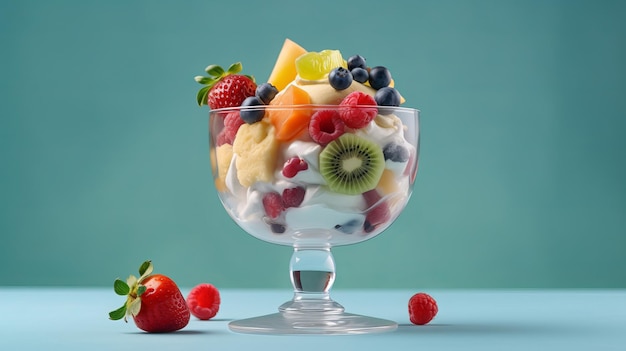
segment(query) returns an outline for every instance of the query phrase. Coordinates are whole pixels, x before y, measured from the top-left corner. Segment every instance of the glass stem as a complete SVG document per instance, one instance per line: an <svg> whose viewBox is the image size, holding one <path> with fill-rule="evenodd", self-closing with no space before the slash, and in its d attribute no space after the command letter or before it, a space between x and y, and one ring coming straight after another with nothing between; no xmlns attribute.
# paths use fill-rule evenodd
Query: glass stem
<svg viewBox="0 0 626 351"><path fill-rule="evenodd" d="M341 313L345 309L340 305L332 300L329 293L335 279L335 263L329 248L294 248L290 263L290 276L292 284L294 288L294 295L293 299L279 307L279 310L284 313L305 313L310 312L333 313Z"/></svg>

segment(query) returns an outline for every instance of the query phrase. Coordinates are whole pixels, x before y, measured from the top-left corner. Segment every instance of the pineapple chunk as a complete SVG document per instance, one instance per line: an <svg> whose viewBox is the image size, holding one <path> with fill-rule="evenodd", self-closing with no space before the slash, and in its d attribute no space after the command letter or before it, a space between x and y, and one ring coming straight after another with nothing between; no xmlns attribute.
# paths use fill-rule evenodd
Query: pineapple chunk
<svg viewBox="0 0 626 351"><path fill-rule="evenodd" d="M217 172L218 176L215 180L215 185L218 191L223 192L228 190L225 182L226 176L228 170L233 157L233 147L229 144L222 144L216 148L216 152L215 154L217 166Z"/></svg>
<svg viewBox="0 0 626 351"><path fill-rule="evenodd" d="M265 120L261 121L253 124L243 124L239 129L233 144L233 151L237 156L236 160L237 178L242 186L248 187L258 181L269 182L273 180L277 157L277 152L279 144L275 136L274 126Z"/></svg>

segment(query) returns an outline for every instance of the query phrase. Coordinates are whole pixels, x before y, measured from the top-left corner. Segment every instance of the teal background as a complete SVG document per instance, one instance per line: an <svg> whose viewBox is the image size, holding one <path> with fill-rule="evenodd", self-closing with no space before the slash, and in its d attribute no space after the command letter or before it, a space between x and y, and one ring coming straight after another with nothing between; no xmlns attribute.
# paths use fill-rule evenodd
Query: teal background
<svg viewBox="0 0 626 351"><path fill-rule="evenodd" d="M291 249L255 240L237 228L222 208L210 181L206 109L195 106L196 83L192 80L209 64L243 61L245 72L265 81L285 38L291 38L309 50L339 49L347 56L360 53L373 63L389 66L408 106L421 109L422 135L420 169L413 197L405 212L383 235L361 244L333 249L339 272L334 288L563 288L626 287L626 1L513 1L509 0L377 1L138 1L0 0L0 285L30 285L109 286L116 277L133 273L144 259L153 259L157 271L171 275L182 287L208 281L220 287L290 288L287 270Z"/></svg>

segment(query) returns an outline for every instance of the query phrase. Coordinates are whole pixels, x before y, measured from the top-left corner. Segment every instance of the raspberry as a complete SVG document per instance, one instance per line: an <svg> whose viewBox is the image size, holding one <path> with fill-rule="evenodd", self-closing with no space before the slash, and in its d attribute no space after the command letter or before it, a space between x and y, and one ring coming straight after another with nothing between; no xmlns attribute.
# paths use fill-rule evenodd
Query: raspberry
<svg viewBox="0 0 626 351"><path fill-rule="evenodd" d="M305 189L302 187L294 187L296 188L291 188L283 190L282 197L284 208L294 207L298 207L302 202L304 198L305 194Z"/></svg>
<svg viewBox="0 0 626 351"><path fill-rule="evenodd" d="M224 130L221 130L223 131L219 133L216 138L216 146L220 146L228 143L227 138L224 132Z"/></svg>
<svg viewBox="0 0 626 351"><path fill-rule="evenodd" d="M298 157L293 157L286 161L283 167L282 173L285 177L289 178L293 178L299 171L308 170L308 165L306 161Z"/></svg>
<svg viewBox="0 0 626 351"><path fill-rule="evenodd" d="M364 224L364 228L365 232L369 233L375 230L377 226L386 222L390 219L391 215L389 207L386 201L380 201L381 197L375 189L364 193L363 196L369 209L367 212Z"/></svg>
<svg viewBox="0 0 626 351"><path fill-rule="evenodd" d="M235 138L237 132L239 128L244 122L240 117L239 111L232 111L227 114L224 120L224 127L223 131L225 139L227 143L232 144Z"/></svg>
<svg viewBox="0 0 626 351"><path fill-rule="evenodd" d="M409 301L408 308L410 320L413 324L420 325L424 325L430 322L436 315L438 311L438 307L436 301L429 295L425 293L417 293L411 297Z"/></svg>
<svg viewBox="0 0 626 351"><path fill-rule="evenodd" d="M359 129L368 125L377 115L378 111L376 102L373 97L365 93L358 91L354 91L345 97L339 105L346 107L340 109L340 116L346 126L355 129ZM372 105L372 108L361 106Z"/></svg>
<svg viewBox="0 0 626 351"><path fill-rule="evenodd" d="M344 133L345 125L337 111L333 110L322 110L314 113L309 124L309 133L313 140L323 146L324 146L336 139Z"/></svg>
<svg viewBox="0 0 626 351"><path fill-rule="evenodd" d="M205 282L194 287L189 294L186 301L191 314L201 320L208 320L214 317L218 313L220 304L220 295L218 289L212 285Z"/></svg>
<svg viewBox="0 0 626 351"><path fill-rule="evenodd" d="M274 219L280 216L281 213L284 209L282 200L281 195L275 192L269 192L271 193L266 193L263 197L262 201L264 209L266 213L270 218Z"/></svg>

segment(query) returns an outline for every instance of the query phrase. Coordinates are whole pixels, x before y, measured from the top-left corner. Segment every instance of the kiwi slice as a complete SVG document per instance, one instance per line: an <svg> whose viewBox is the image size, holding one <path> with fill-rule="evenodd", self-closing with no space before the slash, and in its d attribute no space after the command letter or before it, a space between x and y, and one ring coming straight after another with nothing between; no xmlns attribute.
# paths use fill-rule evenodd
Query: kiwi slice
<svg viewBox="0 0 626 351"><path fill-rule="evenodd" d="M332 191L343 194L354 195L360 194L375 188L383 172L385 164L384 156L381 147L373 142L353 134L349 133L345 133L327 145L320 154L320 173L325 180Z"/></svg>

